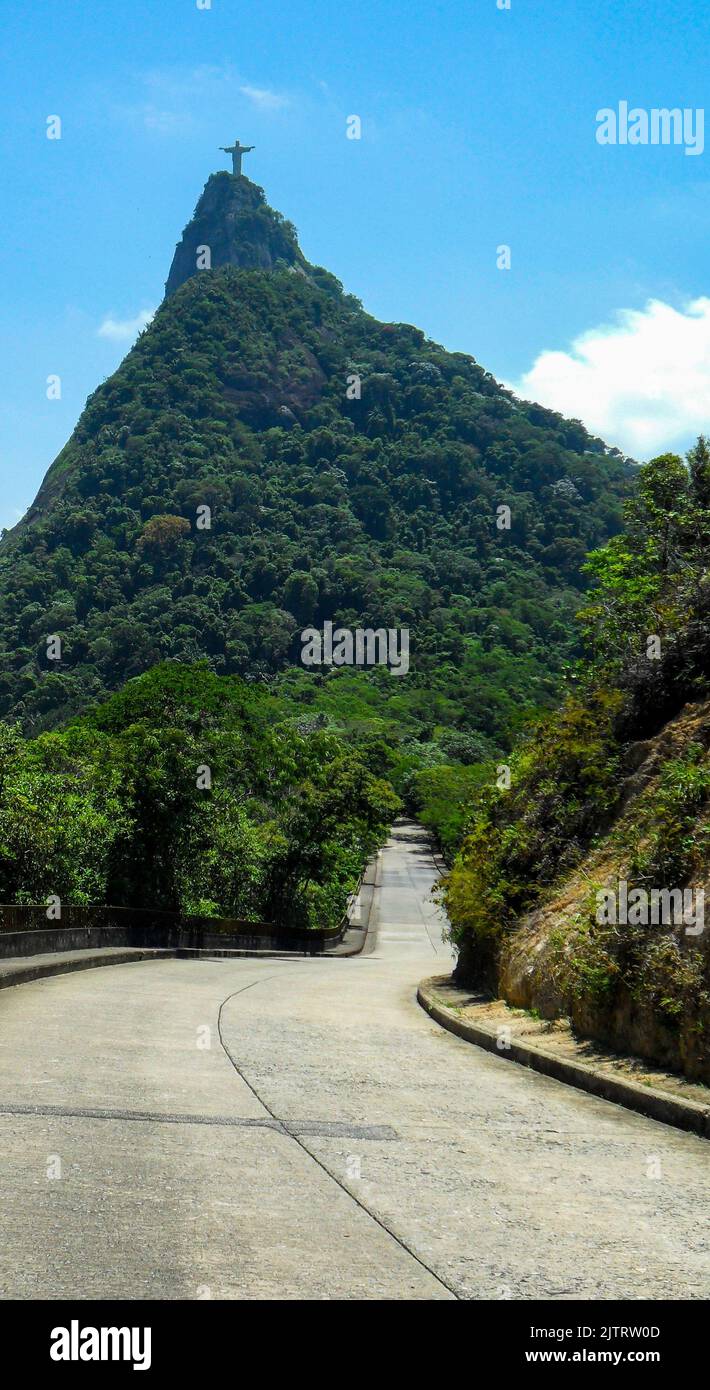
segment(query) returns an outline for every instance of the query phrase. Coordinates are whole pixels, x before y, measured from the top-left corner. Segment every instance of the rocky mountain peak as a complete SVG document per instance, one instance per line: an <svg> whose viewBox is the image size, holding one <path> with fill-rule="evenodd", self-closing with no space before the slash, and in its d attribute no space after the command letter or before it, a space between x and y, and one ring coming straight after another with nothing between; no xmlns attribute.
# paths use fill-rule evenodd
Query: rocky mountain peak
<svg viewBox="0 0 710 1390"><path fill-rule="evenodd" d="M267 204L264 190L244 176L221 171L210 176L198 202L192 219L185 229L177 246L166 285L166 297L199 271L230 265L242 269L272 270L280 266L292 266L305 269L307 264L299 248L296 231L292 224Z"/></svg>

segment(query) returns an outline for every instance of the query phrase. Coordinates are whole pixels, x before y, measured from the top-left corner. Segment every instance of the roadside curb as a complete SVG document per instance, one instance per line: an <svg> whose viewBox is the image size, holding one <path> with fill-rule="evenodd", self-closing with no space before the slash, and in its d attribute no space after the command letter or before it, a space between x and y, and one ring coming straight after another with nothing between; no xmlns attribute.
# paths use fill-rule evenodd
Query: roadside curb
<svg viewBox="0 0 710 1390"><path fill-rule="evenodd" d="M175 958L176 952L172 950L157 950L137 948L104 948L92 951L74 951L54 955L20 958L12 958L0 963L0 989L31 982L52 976L101 967L155 959Z"/></svg>
<svg viewBox="0 0 710 1390"><path fill-rule="evenodd" d="M422 1008L442 1027L462 1039L493 1053L503 1060L513 1061L560 1081L664 1123L710 1138L710 1108L599 1070L595 1068L552 1053L534 1044L511 1040L505 1050L498 1047L498 1033L481 1025L465 1021L435 997L436 988L448 977L434 977L421 982L417 991L417 999Z"/></svg>
<svg viewBox="0 0 710 1390"><path fill-rule="evenodd" d="M83 970L155 960L190 959L216 960L241 959L293 961L342 959L362 953L363 941L358 941L353 949L307 956L302 952L279 952L275 950L260 951L247 949L221 950L177 948L172 949L112 948L100 948L85 953L76 951L42 957L12 958L0 963L0 990L56 976Z"/></svg>

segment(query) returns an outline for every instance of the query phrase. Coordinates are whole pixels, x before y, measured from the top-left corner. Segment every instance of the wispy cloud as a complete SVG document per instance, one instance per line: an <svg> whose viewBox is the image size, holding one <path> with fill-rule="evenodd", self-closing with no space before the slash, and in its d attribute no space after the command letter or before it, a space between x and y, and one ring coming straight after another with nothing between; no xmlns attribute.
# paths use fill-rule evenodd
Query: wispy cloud
<svg viewBox="0 0 710 1390"><path fill-rule="evenodd" d="M188 112L161 108L152 103L139 103L133 106L122 108L122 114L141 125L148 131L161 135L173 136L179 134L185 134L194 127L194 117Z"/></svg>
<svg viewBox="0 0 710 1390"><path fill-rule="evenodd" d="M239 87L240 93L244 96L258 108L267 111L273 111L281 109L289 105L289 98L284 94L264 88L260 88L249 85L243 85Z"/></svg>
<svg viewBox="0 0 710 1390"><path fill-rule="evenodd" d="M105 317L97 330L97 335L101 337L116 341L132 341L153 319L156 310L142 310L134 318L121 320L110 316Z"/></svg>
<svg viewBox="0 0 710 1390"><path fill-rule="evenodd" d="M710 298L700 297L677 309L658 299L650 299L643 310L620 310L615 323L600 325L574 339L568 351L543 351L513 389L522 397L539 402L567 416L581 419L591 430L643 460L663 450L683 448L694 434L710 431Z"/></svg>
<svg viewBox="0 0 710 1390"><path fill-rule="evenodd" d="M179 65L144 70L134 74L134 100L126 103L124 96L113 108L118 116L141 126L152 134L169 137L203 128L208 120L220 111L234 111L237 103L244 102L262 113L276 113L292 104L291 97L266 85L247 82L230 62L220 65L201 64L196 66Z"/></svg>

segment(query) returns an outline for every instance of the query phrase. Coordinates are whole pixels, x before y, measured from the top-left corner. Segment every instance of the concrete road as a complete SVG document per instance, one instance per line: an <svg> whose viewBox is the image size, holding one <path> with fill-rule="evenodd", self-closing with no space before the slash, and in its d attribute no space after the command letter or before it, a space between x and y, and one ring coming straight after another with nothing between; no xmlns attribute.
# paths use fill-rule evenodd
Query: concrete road
<svg viewBox="0 0 710 1390"><path fill-rule="evenodd" d="M5 990L0 996L0 1295L6 1299L520 1299L703 1298L710 1292L707 1244L708 1148L706 1141L648 1120L486 1053L441 1031L416 1005L419 978L448 969L441 917L428 896L437 871L418 829L401 825L387 844L373 909L377 930L373 951L355 959L151 961L68 975Z"/></svg>

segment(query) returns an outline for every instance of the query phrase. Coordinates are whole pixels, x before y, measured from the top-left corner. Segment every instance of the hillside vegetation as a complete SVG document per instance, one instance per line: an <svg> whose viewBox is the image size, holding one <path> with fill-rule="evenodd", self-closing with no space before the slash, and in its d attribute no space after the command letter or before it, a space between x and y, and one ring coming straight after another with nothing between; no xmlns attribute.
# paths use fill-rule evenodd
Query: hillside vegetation
<svg viewBox="0 0 710 1390"><path fill-rule="evenodd" d="M640 468L637 495L626 506L626 531L590 557L587 567L596 584L580 617L592 652L563 706L520 740L510 761L510 781L500 769L473 795L465 840L448 879L445 897L459 954L458 978L485 983L515 1004L539 1010L546 1018L569 1013L579 1030L710 1081L710 925L635 921L600 921L598 893L625 883L629 892L686 889L710 895L710 587L706 558L710 536L710 454L702 438L685 464L675 455L665 455Z"/></svg>

